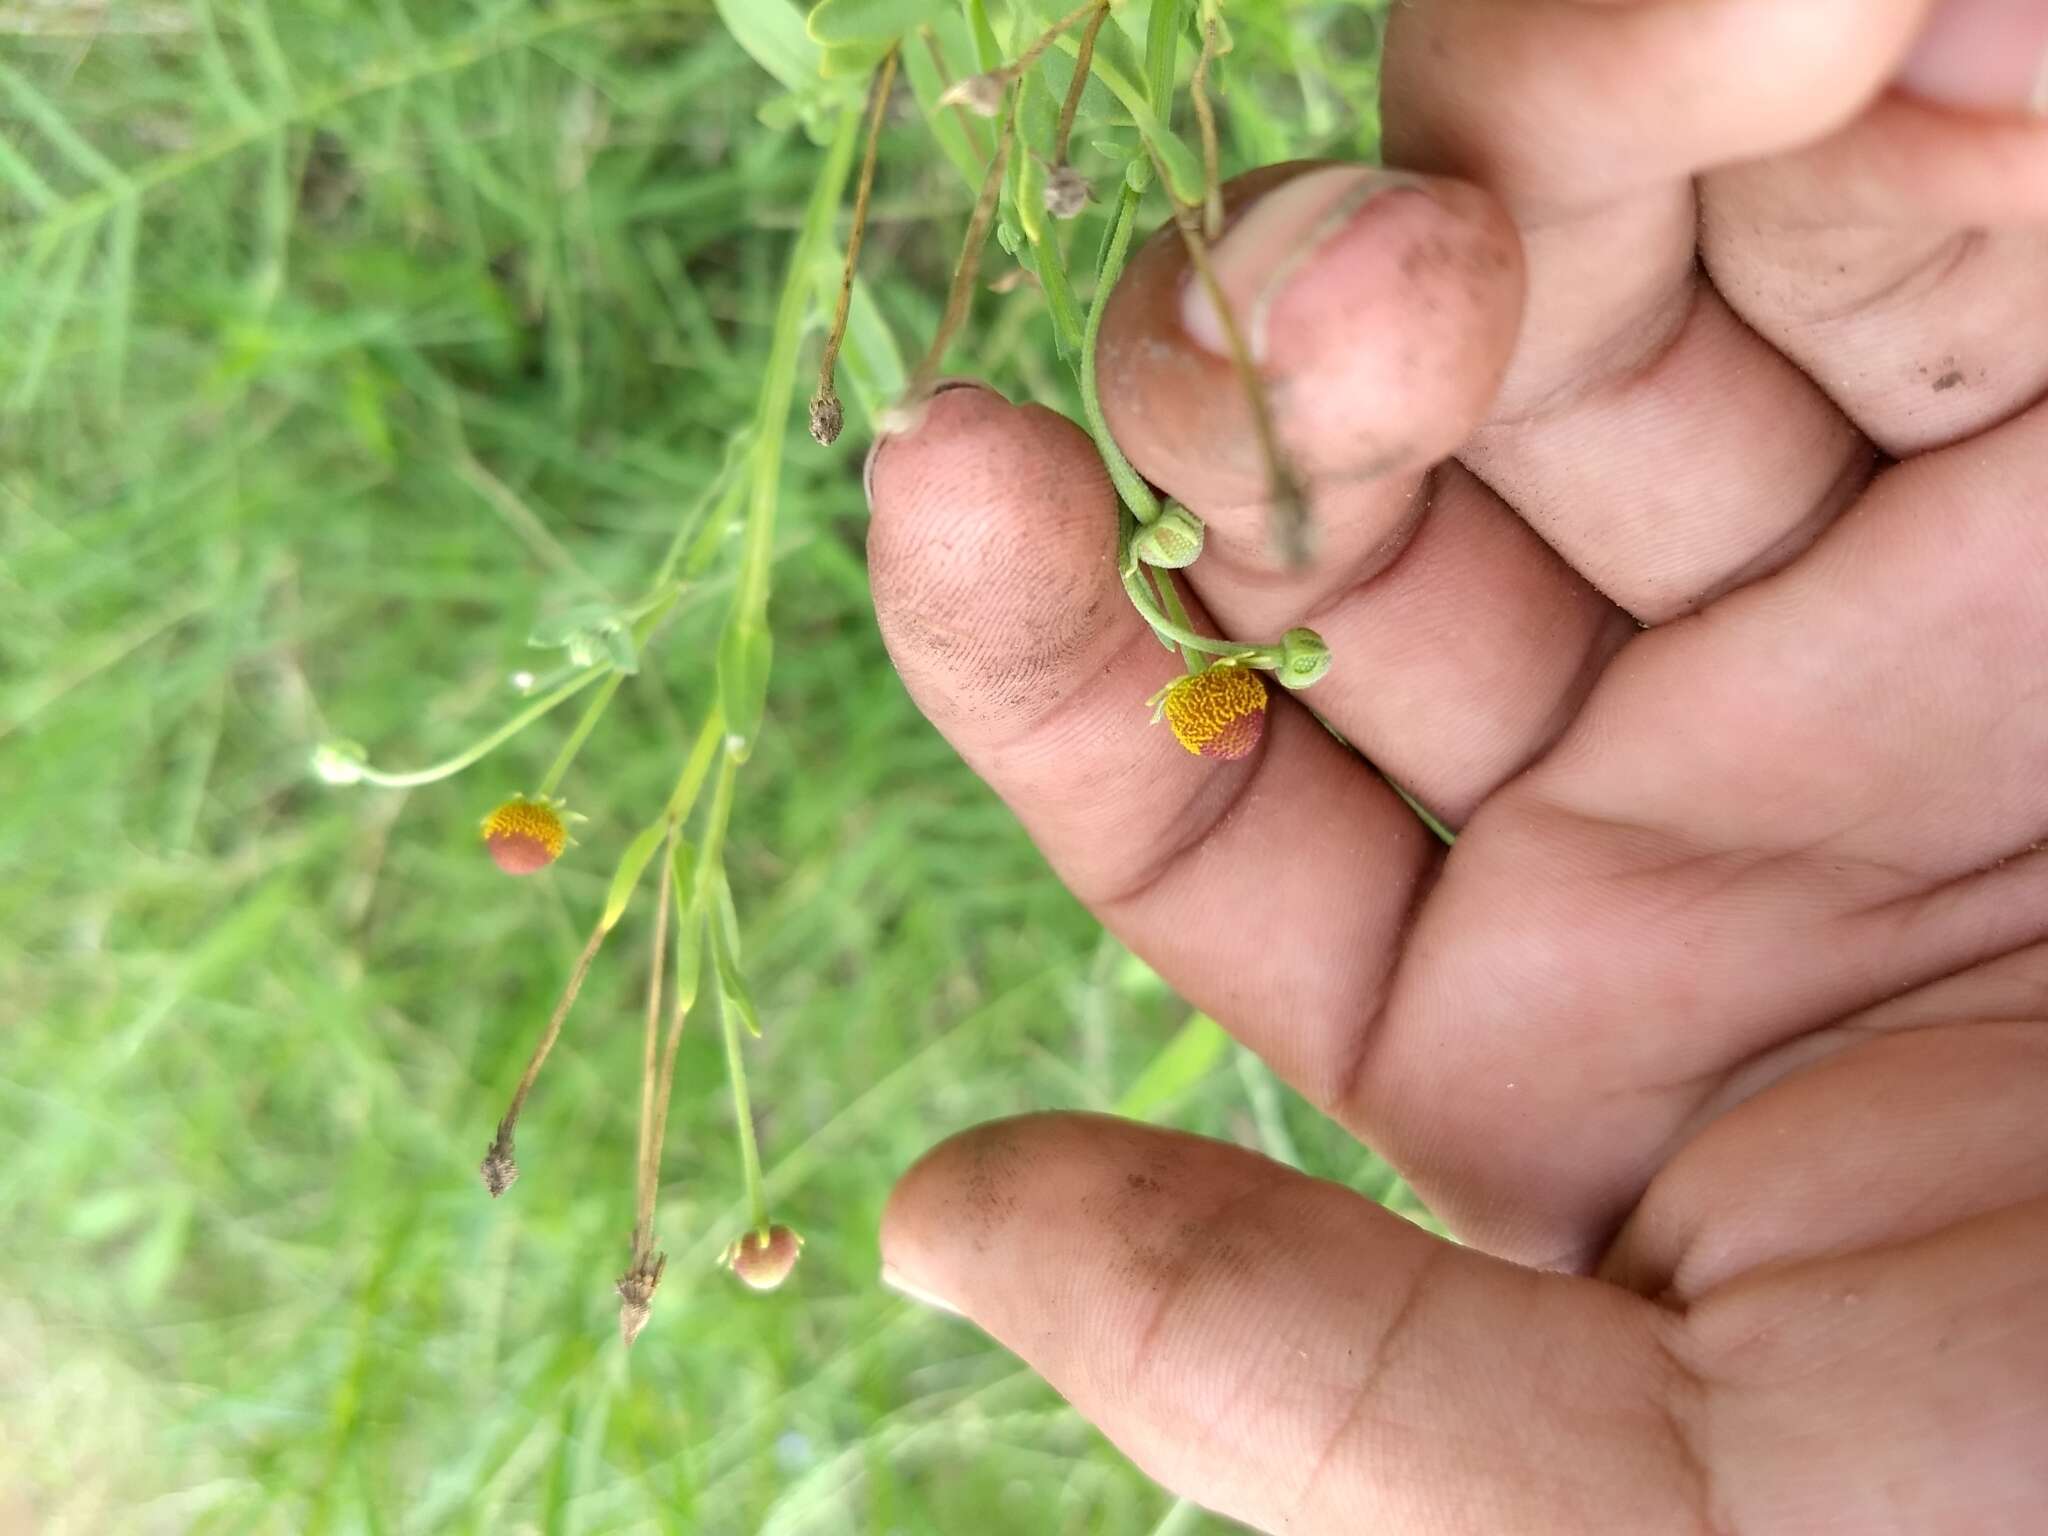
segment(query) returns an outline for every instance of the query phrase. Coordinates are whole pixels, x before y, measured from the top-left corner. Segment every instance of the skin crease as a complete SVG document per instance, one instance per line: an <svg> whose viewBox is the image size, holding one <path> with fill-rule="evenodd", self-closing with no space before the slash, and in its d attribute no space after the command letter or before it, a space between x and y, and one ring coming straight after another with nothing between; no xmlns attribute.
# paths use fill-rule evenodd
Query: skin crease
<svg viewBox="0 0 2048 1536"><path fill-rule="evenodd" d="M1292 572L1265 555L1261 489L1229 371L1202 342L1170 242L1144 247L1111 303L1100 364L1110 423L1138 469L1210 522L1210 553L1184 574L1199 618L1248 640L1305 619L1332 639L1337 664L1306 701L1462 832L1447 860L1373 771L1277 693L1261 747L1242 763L1193 760L1140 707L1175 667L1121 600L1113 572L1114 500L1086 436L1044 410L962 387L872 457L870 562L882 632L918 704L1020 817L1069 886L1177 988L1401 1168L1465 1243L1446 1245L1351 1194L1233 1147L1085 1115L1034 1115L956 1136L905 1175L883 1222L888 1272L1016 1349L1161 1483L1260 1529L1300 1532L2037 1532L2048 1497L2048 463L2048 129L2003 100L2009 58L1971 74L1980 3L1717 0L1440 0L1395 10L1385 71L1389 160L1429 176L1356 203L1330 228L1323 192L1265 204L1301 167L1246 178L1218 254L1234 302L1263 315L1262 369L1323 536L1316 563ZM1940 100L1885 94L1911 56Z"/></svg>

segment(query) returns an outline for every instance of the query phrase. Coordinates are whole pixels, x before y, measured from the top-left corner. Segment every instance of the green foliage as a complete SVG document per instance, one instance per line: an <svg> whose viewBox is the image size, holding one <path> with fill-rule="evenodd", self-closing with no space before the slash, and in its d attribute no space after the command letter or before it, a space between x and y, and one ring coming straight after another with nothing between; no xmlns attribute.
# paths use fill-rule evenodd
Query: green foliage
<svg viewBox="0 0 2048 1536"><path fill-rule="evenodd" d="M828 453L803 437L798 401L763 409L776 357L807 367L835 279L838 197L802 260L796 240L859 80L826 82L799 9L770 0L197 0L181 4L55 8L45 31L10 37L0 75L0 1081L1 1525L56 1531L1149 1532L1168 1502L997 1347L877 1289L874 1227L891 1178L934 1139L984 1117L1050 1104L1107 1109L1136 1084L1174 1124L1294 1149L1308 1166L1391 1196L1387 1171L1256 1073L1220 1071L1214 1041L1159 1056L1187 1013L1058 889L1010 818L915 715L867 616L858 455L934 324L979 159L912 45L845 357L851 431ZM617 1346L611 1291L630 1217L646 900L623 914L520 1126L521 1181L492 1203L474 1166L625 847L671 797L719 686L719 640L739 592L770 593L775 662L717 861L732 889L716 925L764 1031L747 1046L770 1203L810 1242L783 1292L746 1294L712 1263L745 1218L719 1031L694 1019L681 1044L659 1222L670 1274L630 1363ZM478 848L478 816L544 776L574 712L553 714L460 778L413 789L326 789L305 771L309 750L338 733L417 762L451 755L521 707L507 675L562 660L526 644L552 614L619 614L636 663L559 790L588 820L553 870L513 883ZM1370 152L1373 6L1244 0L1221 78L1227 168L1287 154ZM1041 290L980 294L959 356L1019 395L1077 406ZM1108 86L1088 89L1074 159L1107 195L1135 160L1137 118ZM954 77L1045 19L973 4L936 29ZM1113 195L1070 224L1048 223L1085 314ZM1134 0L1104 55L1139 90L1145 32ZM652 634L638 603L664 570L682 583ZM1039 64L1048 100L1064 91L1065 52ZM703 867L678 848L678 899Z"/></svg>

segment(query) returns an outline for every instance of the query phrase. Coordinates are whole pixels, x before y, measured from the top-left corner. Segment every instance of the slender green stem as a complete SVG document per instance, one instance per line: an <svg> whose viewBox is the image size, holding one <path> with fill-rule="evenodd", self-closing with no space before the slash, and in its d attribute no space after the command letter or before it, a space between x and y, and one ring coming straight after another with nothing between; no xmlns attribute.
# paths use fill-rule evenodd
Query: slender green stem
<svg viewBox="0 0 2048 1536"><path fill-rule="evenodd" d="M422 769L394 773L361 766L356 774L361 782L392 788L416 787L448 778L473 764L572 697L613 670L609 663L602 663L562 684L456 755Z"/></svg>
<svg viewBox="0 0 2048 1536"><path fill-rule="evenodd" d="M1134 229L1138 195L1126 186L1121 198L1084 330L1078 381L1086 423L1120 498L1140 523L1150 524L1160 515L1160 503L1123 454L1109 428L1101 406L1096 375L1097 348L1102 321L1112 291L1127 260Z"/></svg>
<svg viewBox="0 0 2048 1536"><path fill-rule="evenodd" d="M540 783L537 792L540 797L549 797L555 792L624 680L625 675L614 670L586 707L573 730L563 743Z"/></svg>
<svg viewBox="0 0 2048 1536"><path fill-rule="evenodd" d="M1243 660L1276 658L1273 647L1214 639L1173 621L1161 612L1141 573L1142 568L1133 564L1126 566L1122 574L1123 585L1130 600L1139 613L1156 632L1181 646L1207 654Z"/></svg>
<svg viewBox="0 0 2048 1536"><path fill-rule="evenodd" d="M1150 573L1159 594L1163 611L1173 623L1183 629L1192 630L1191 620L1181 599L1172 572L1158 568ZM1182 645L1180 649L1186 669L1191 675L1203 669L1199 651L1190 646Z"/></svg>
<svg viewBox="0 0 2048 1536"><path fill-rule="evenodd" d="M711 765L713 755L721 744L724 725L720 706L715 700L709 708L665 810L668 821L679 823L687 816L694 805Z"/></svg>
<svg viewBox="0 0 2048 1536"><path fill-rule="evenodd" d="M635 1266L651 1255L653 1220L658 1173L658 1136L655 1106L664 978L677 827L671 822L661 855L662 864L649 963L649 976L643 1038L643 1072L639 1140L636 1155L636 1212L632 1251Z"/></svg>
<svg viewBox="0 0 2048 1536"><path fill-rule="evenodd" d="M721 996L720 1007L731 1093L737 1122L744 1186L754 1234L765 1242L770 1225L760 1160L747 1085L740 1026L736 1011Z"/></svg>

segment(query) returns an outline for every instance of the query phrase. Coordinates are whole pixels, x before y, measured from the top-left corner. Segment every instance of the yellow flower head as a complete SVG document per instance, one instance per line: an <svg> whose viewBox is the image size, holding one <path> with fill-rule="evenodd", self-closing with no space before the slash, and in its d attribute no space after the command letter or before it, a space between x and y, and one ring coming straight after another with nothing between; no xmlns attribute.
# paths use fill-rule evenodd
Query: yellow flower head
<svg viewBox="0 0 2048 1536"><path fill-rule="evenodd" d="M554 862L567 846L567 832L560 812L548 802L517 796L495 808L482 822L482 836L492 860L506 873L517 876L532 874Z"/></svg>
<svg viewBox="0 0 2048 1536"><path fill-rule="evenodd" d="M1161 701L1161 710L1178 741L1192 754L1219 760L1238 760L1250 754L1258 744L1265 724L1268 695L1262 676L1248 667L1212 666L1201 673L1180 678L1168 687Z"/></svg>

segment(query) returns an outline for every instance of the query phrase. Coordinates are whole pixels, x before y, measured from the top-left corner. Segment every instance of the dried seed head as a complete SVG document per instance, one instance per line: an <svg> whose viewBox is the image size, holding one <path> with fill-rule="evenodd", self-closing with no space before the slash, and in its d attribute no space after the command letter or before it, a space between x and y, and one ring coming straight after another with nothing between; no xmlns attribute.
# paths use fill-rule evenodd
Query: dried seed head
<svg viewBox="0 0 2048 1536"><path fill-rule="evenodd" d="M981 117L994 118L998 113L1007 79L999 72L986 72L961 79L946 89L937 101L940 106L964 106Z"/></svg>
<svg viewBox="0 0 2048 1536"><path fill-rule="evenodd" d="M1246 667L1213 665L1201 673L1177 679L1163 695L1161 709L1177 740L1192 754L1219 760L1238 760L1252 752L1260 740L1265 724L1268 694L1260 674Z"/></svg>
<svg viewBox="0 0 2048 1536"><path fill-rule="evenodd" d="M809 428L812 438L822 446L830 446L840 436L844 422L843 405L836 393L822 388L810 401L809 414Z"/></svg>
<svg viewBox="0 0 2048 1536"><path fill-rule="evenodd" d="M651 1315L651 1301L665 1270L665 1254L656 1253L649 1258L643 1258L616 1281L616 1290L621 1299L619 1323L623 1342L629 1347L645 1327Z"/></svg>
<svg viewBox="0 0 2048 1536"><path fill-rule="evenodd" d="M1147 565L1170 570L1184 569L1199 559L1204 544L1205 530L1202 521L1176 503L1168 503L1156 520L1140 528L1133 537L1132 548L1137 557Z"/></svg>
<svg viewBox="0 0 2048 1536"><path fill-rule="evenodd" d="M1056 219L1070 219L1080 214L1093 197L1091 184L1069 165L1060 165L1050 172L1044 188L1044 207Z"/></svg>
<svg viewBox="0 0 2048 1536"><path fill-rule="evenodd" d="M560 856L568 841L562 813L552 801L515 796L492 811L482 822L482 836L492 860L507 874L518 876L531 874L550 865Z"/></svg>
<svg viewBox="0 0 2048 1536"><path fill-rule="evenodd" d="M774 1290L783 1283L796 1265L803 1239L786 1225L776 1224L770 1227L764 1237L757 1229L746 1232L730 1244L720 1261L749 1287L758 1291Z"/></svg>
<svg viewBox="0 0 2048 1536"><path fill-rule="evenodd" d="M494 1199L504 1194L519 1176L519 1169L513 1157L510 1142L499 1140L492 1143L480 1165L480 1172L487 1190Z"/></svg>
<svg viewBox="0 0 2048 1536"><path fill-rule="evenodd" d="M1281 641L1281 661L1274 674L1283 686L1291 690L1305 689L1320 681L1328 672L1332 663L1331 649L1315 630L1298 626L1286 632Z"/></svg>

